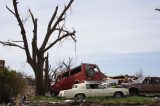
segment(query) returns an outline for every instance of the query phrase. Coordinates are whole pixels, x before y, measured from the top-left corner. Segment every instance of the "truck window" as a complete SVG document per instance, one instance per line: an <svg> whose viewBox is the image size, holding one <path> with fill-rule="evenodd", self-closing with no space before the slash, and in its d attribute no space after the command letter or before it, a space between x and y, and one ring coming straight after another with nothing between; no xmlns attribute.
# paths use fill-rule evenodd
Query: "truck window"
<svg viewBox="0 0 160 106"><path fill-rule="evenodd" d="M81 67L78 67L78 68L71 70L70 75L73 75L80 72L81 71Z"/></svg>
<svg viewBox="0 0 160 106"><path fill-rule="evenodd" d="M153 79L153 83L156 84L160 84L160 79Z"/></svg>
<svg viewBox="0 0 160 106"><path fill-rule="evenodd" d="M70 71L66 72L63 74L62 73L62 78L66 78L69 77L69 72Z"/></svg>
<svg viewBox="0 0 160 106"><path fill-rule="evenodd" d="M143 83L146 84L151 84L152 82L151 83L151 78L146 78Z"/></svg>

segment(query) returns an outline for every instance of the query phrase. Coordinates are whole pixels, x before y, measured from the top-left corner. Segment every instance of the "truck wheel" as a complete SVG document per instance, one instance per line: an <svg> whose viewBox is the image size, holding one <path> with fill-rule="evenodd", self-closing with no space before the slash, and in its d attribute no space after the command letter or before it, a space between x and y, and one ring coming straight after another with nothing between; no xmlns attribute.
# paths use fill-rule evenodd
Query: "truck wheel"
<svg viewBox="0 0 160 106"><path fill-rule="evenodd" d="M86 76L93 78L95 74L95 72L91 67L90 69L88 69L86 74L88 75Z"/></svg>
<svg viewBox="0 0 160 106"><path fill-rule="evenodd" d="M115 98L119 98L123 97L123 93L121 92L115 92L114 96Z"/></svg>
<svg viewBox="0 0 160 106"><path fill-rule="evenodd" d="M136 89L131 89L130 91L130 95L134 96L139 95L139 91Z"/></svg>
<svg viewBox="0 0 160 106"><path fill-rule="evenodd" d="M75 97L75 101L77 102L81 102L85 99L85 95L83 94L77 94Z"/></svg>

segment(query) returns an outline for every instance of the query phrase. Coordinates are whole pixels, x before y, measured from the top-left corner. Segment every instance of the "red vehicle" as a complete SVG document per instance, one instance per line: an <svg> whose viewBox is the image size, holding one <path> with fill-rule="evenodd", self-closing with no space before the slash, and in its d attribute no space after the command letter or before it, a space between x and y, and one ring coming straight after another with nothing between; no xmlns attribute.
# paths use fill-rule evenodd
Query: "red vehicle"
<svg viewBox="0 0 160 106"><path fill-rule="evenodd" d="M86 81L102 81L105 75L101 72L97 65L93 64L89 64L83 63L81 65L74 68L63 73L59 75L58 76L54 85L51 86L51 91L52 95L57 95L61 89L62 90L71 89L73 85L73 84L78 83L80 83Z"/></svg>

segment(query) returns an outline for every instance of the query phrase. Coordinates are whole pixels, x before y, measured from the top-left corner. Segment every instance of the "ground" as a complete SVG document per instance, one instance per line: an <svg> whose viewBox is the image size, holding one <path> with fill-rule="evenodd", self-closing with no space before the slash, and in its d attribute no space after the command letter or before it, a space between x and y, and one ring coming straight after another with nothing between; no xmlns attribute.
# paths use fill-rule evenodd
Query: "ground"
<svg viewBox="0 0 160 106"><path fill-rule="evenodd" d="M69 100L57 99L57 98L53 100L56 100L56 102L50 101L49 97L48 99L47 97L47 101L42 101L46 98L42 98L42 100L39 99L40 97L37 98L41 101L34 101L29 105L32 106L38 106L36 105L41 106L160 106L160 98L158 97L150 97L134 96L130 96L128 97L121 98L105 97L98 97L88 98L84 101L82 102L78 102L80 103L73 101L75 100ZM48 102L49 101L51 102Z"/></svg>
<svg viewBox="0 0 160 106"><path fill-rule="evenodd" d="M134 96L130 96L121 98L105 97L97 97L87 98L82 102L76 102L73 100L59 98L51 97L42 96L38 97L34 97L30 102L24 102L24 106L160 106L160 98L158 97L150 97ZM7 105L10 106L14 106L12 105ZM3 105L2 106L6 106L4 105ZM1 106L1 104L0 105Z"/></svg>

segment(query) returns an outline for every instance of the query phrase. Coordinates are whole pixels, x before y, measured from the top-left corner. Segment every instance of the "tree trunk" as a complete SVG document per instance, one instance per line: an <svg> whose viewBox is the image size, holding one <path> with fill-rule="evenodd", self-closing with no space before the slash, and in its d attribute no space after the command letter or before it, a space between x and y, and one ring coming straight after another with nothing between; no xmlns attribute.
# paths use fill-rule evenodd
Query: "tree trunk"
<svg viewBox="0 0 160 106"><path fill-rule="evenodd" d="M44 87L43 84L44 86L43 74L43 70L38 70L37 72L37 69L35 74L36 80L36 90L35 95L44 95Z"/></svg>
<svg viewBox="0 0 160 106"><path fill-rule="evenodd" d="M49 90L49 81L48 70L45 70L45 80L43 81L45 81L44 85L45 87L44 92L48 92Z"/></svg>
<svg viewBox="0 0 160 106"><path fill-rule="evenodd" d="M45 74L45 81L44 79L45 83L44 84L45 88L44 92L48 92L50 90L50 86L49 75L49 63L48 56L49 58L48 53L45 59L45 70L44 68Z"/></svg>

